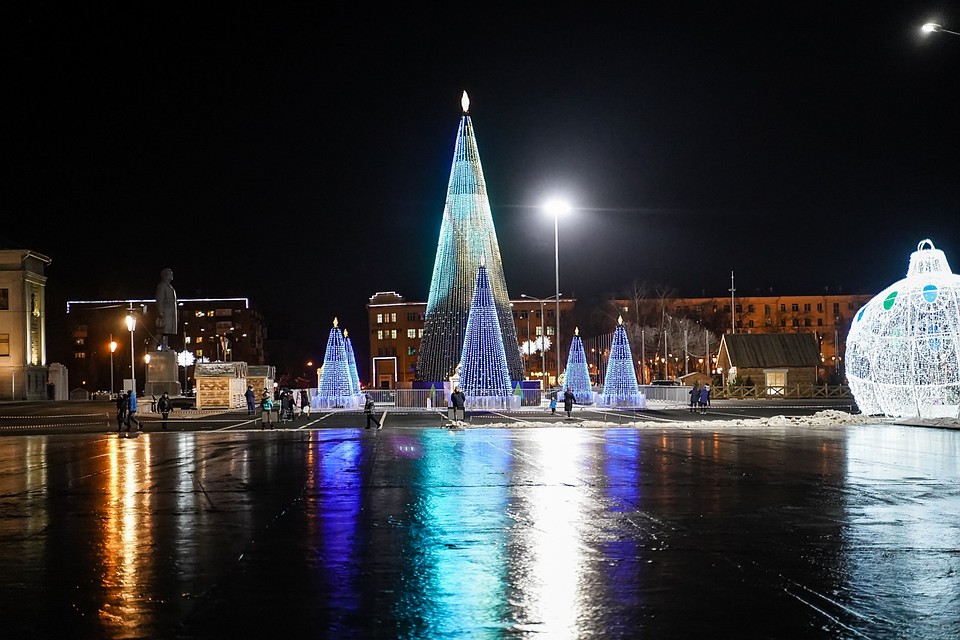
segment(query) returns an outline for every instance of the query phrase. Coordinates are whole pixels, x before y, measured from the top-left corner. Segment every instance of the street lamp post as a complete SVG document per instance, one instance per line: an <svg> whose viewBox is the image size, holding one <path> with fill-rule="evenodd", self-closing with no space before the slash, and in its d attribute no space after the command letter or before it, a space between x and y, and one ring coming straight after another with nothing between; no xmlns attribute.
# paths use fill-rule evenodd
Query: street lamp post
<svg viewBox="0 0 960 640"><path fill-rule="evenodd" d="M945 29L940 24L936 23L925 23L921 28L922 34L939 33L945 33L950 34L956 36L960 36L960 32L953 31Z"/></svg>
<svg viewBox="0 0 960 640"><path fill-rule="evenodd" d="M561 341L560 324L560 313L559 270L559 254L558 231L558 221L560 216L567 213L570 209L569 203L559 200L551 200L545 205L545 209L554 217L555 245L555 277L556 323L555 336L557 359L557 376L559 379L561 357L560 350Z"/></svg>
<svg viewBox="0 0 960 640"><path fill-rule="evenodd" d="M542 361L542 370L541 375L542 387L546 388L545 382L542 381L546 374L545 359L544 338L546 337L544 324L545 320L544 307L545 302L552 300L555 296L558 301L560 294L558 291L556 295L541 299L525 294L521 294L521 298L529 299L538 302L541 308L541 329L540 342ZM559 378L559 355L558 353L557 364L557 375Z"/></svg>
<svg viewBox="0 0 960 640"><path fill-rule="evenodd" d="M136 327L137 320L133 313L132 304L131 304L126 317L125 322L130 334L131 366L131 373L133 394L136 395L137 389L135 373L134 334Z"/></svg>
<svg viewBox="0 0 960 640"><path fill-rule="evenodd" d="M116 351L118 344L113 339L112 333L111 332L109 345L110 353L110 378L111 382L110 389L111 397L114 390L114 352Z"/></svg>

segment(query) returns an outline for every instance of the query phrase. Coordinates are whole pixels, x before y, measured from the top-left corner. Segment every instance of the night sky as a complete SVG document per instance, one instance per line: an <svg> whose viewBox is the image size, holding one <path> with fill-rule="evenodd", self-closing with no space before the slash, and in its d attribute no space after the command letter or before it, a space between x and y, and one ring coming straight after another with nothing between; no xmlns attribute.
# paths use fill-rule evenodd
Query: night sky
<svg viewBox="0 0 960 640"><path fill-rule="evenodd" d="M873 293L905 275L910 252L928 236L960 270L960 35L920 36L919 26L930 19L960 31L960 4L859 2L717 3L713 10L673 1L614 11L561 9L540 3L522 11L475 3L420 9L315 3L313 10L249 4L156 3L123 10L94 3L67 9L43 2L5 10L5 171L3 244L48 254L48 324L55 329L65 300L152 296L161 268L172 267L180 297L249 297L265 312L271 332L302 343L305 358L320 359L334 315L354 336L367 332L365 304L373 292L395 290L410 300L427 300L463 90L467 89L510 295L550 296L554 289L553 223L540 209L547 197L563 195L575 208L560 224L560 290L584 300L623 290L636 280L690 295L726 295L734 270L738 294Z"/></svg>

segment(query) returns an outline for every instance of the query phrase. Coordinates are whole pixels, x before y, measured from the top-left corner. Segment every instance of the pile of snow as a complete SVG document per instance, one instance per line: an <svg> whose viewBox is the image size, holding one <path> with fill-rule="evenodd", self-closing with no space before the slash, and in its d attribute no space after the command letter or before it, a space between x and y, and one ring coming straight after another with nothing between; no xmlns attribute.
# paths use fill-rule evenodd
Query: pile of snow
<svg viewBox="0 0 960 640"><path fill-rule="evenodd" d="M627 415L616 421L585 420L577 418L570 420L561 419L554 422L528 422L521 420L515 422L487 423L478 420L469 425L475 428L571 427L582 428L609 428L620 427L643 428L686 428L697 429L706 428L713 429L733 427L801 427L836 426L891 423L890 419L873 416L867 416L835 410L823 410L809 416L789 416L779 415L766 418L722 420L665 420L651 421L637 420L631 421Z"/></svg>

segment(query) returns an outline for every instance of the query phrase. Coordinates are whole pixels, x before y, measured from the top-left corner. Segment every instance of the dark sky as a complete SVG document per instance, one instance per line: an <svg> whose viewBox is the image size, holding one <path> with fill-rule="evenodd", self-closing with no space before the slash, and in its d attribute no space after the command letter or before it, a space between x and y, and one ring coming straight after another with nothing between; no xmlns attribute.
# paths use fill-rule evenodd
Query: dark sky
<svg viewBox="0 0 960 640"><path fill-rule="evenodd" d="M734 270L738 293L874 292L903 276L916 243L928 236L960 269L960 37L943 34L922 38L918 26L931 19L960 28L959 3L841 2L685 4L644 2L624 11L539 4L519 11L481 3L451 4L421 11L409 3L387 9L359 3L313 3L314 9L277 8L277 3L150 3L123 10L90 2L68 8L37 2L5 11L4 240L50 256L48 302L109 296L151 297L161 268L172 266L179 296L250 296L266 313L269 326L303 342L306 357L320 358L334 315L355 335L366 332L365 302L377 290L396 290L411 300L427 299L463 89L467 89L511 296L553 294L553 224L539 207L550 195L563 194L575 208L560 226L560 291L584 299L622 289L634 279L677 288L684 295L725 295Z"/></svg>

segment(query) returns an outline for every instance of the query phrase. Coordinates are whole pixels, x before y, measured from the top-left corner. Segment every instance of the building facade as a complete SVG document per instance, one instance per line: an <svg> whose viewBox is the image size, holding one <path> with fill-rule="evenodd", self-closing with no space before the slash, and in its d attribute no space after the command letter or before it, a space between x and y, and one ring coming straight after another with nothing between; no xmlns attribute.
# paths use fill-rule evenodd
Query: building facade
<svg viewBox="0 0 960 640"><path fill-rule="evenodd" d="M417 363L424 331L427 302L408 302L397 292L378 292L371 297L367 305L369 322L369 337L372 378L370 382L374 388L388 389L409 387L416 378ZM555 385L557 378L556 348L554 344L556 303L552 301L544 304L528 299L510 300L509 305L525 380L546 380L547 385ZM576 299L561 299L560 309L562 325L570 326L569 319L573 317ZM537 349L537 340L544 334L551 343L545 351ZM574 333L571 327L568 343ZM505 348L510 344L505 335ZM529 342L536 343L524 349Z"/></svg>
<svg viewBox="0 0 960 640"><path fill-rule="evenodd" d="M119 389L123 380L131 378L131 366L137 366L136 376L138 387L142 390L146 366L145 355L156 349L155 322L155 301L151 299L129 299L125 300L71 301L67 303L68 326L71 332L73 347L73 359L69 366L73 386L92 391ZM266 334L262 314L252 308L248 298L204 298L200 299L179 299L179 332L169 345L174 351L189 353L195 362L224 362L241 361L253 366L266 364L265 342ZM134 352L131 365L131 337L124 320L131 313L138 319L133 335ZM193 364L182 369L184 391L193 387Z"/></svg>
<svg viewBox="0 0 960 640"><path fill-rule="evenodd" d="M51 263L50 258L29 250L9 249L0 251L0 400L40 400L51 397L48 382L46 355L47 338L46 327L45 267Z"/></svg>

